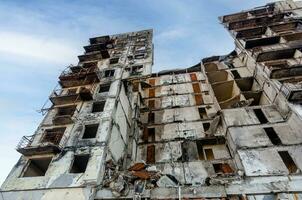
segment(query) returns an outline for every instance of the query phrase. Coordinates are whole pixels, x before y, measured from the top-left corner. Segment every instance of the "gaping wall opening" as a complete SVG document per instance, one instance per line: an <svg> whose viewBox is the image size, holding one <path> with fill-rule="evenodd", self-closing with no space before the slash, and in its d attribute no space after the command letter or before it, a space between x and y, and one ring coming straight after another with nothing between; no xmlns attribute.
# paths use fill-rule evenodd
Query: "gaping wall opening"
<svg viewBox="0 0 302 200"><path fill-rule="evenodd" d="M89 125L85 125L85 128L84 133L82 138L85 139L95 138L96 137L99 125L100 124L93 124Z"/></svg>
<svg viewBox="0 0 302 200"><path fill-rule="evenodd" d="M44 176L47 171L52 159L52 157L48 157L44 158L33 158L28 160L28 164L26 167L24 172L21 177L31 177Z"/></svg>
<svg viewBox="0 0 302 200"><path fill-rule="evenodd" d="M74 158L72 165L70 169L70 173L85 173L86 169L90 156L91 155L85 154L83 155L75 155Z"/></svg>

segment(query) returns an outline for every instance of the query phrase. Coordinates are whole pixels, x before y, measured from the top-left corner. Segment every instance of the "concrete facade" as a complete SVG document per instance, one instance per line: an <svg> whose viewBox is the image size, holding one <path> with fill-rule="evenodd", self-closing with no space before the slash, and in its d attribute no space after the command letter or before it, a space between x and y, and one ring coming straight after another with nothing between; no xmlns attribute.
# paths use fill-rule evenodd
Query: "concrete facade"
<svg viewBox="0 0 302 200"><path fill-rule="evenodd" d="M2 185L0 199L6 200L71 199L87 200L110 199L246 199L250 200L285 199L302 199L302 193L302 111L302 64L302 34L301 30L302 2L280 1L245 11L220 17L221 22L235 40L235 50L227 55L209 57L189 68L152 73L153 55L152 30L147 30L90 39L90 45L84 47L86 53L79 56L79 63L66 69L59 77L60 88L53 91L50 96L51 107L44 109L46 115L34 135L23 137L16 149L23 154Z"/></svg>

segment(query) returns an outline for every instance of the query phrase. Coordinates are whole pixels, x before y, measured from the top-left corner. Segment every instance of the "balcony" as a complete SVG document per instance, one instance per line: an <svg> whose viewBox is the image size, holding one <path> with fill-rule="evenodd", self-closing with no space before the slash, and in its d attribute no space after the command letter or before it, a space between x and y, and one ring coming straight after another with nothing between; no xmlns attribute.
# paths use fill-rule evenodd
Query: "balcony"
<svg viewBox="0 0 302 200"><path fill-rule="evenodd" d="M79 61L82 62L86 62L90 61L99 60L105 59L110 57L110 56L107 50L101 50L99 51L95 51L78 56Z"/></svg>
<svg viewBox="0 0 302 200"><path fill-rule="evenodd" d="M53 119L53 124L56 125L65 125L70 124L74 122L72 118L76 110L76 106L65 106L63 107L59 107L57 108L57 112Z"/></svg>
<svg viewBox="0 0 302 200"><path fill-rule="evenodd" d="M78 89L70 89L66 91L61 89L57 90L54 90L50 97L50 101L55 105L71 104L74 103L81 101L88 101L93 99L93 95L92 93L94 87L95 87L94 85L89 88L85 87L82 87Z"/></svg>
<svg viewBox="0 0 302 200"><path fill-rule="evenodd" d="M86 52L87 53L95 51L105 51L109 49L112 49L113 47L113 45L114 41L112 40L107 40L105 41L101 41L103 42L93 44L86 46L84 46L84 48Z"/></svg>
<svg viewBox="0 0 302 200"><path fill-rule="evenodd" d="M63 148L62 144L63 145L66 141L66 137L63 136L65 129L66 128L53 128L55 129L50 129L45 131L41 140L38 144L34 145L33 142L36 135L35 134L30 136L23 136L16 148L17 151L25 156L39 155L43 154L60 153Z"/></svg>
<svg viewBox="0 0 302 200"><path fill-rule="evenodd" d="M87 68L82 67L78 66L76 66L78 67L72 66L62 72L62 73L59 77L60 82L59 80L60 85L64 88L68 87L72 87L84 85L91 84L95 83L99 81L97 74L98 69L97 66L94 66Z"/></svg>
<svg viewBox="0 0 302 200"><path fill-rule="evenodd" d="M231 30L246 29L246 28L262 26L267 26L274 23L281 22L285 19L283 18L290 13L280 13L282 14L277 14L270 16L257 17L255 18L232 22L228 24L228 29Z"/></svg>
<svg viewBox="0 0 302 200"><path fill-rule="evenodd" d="M282 82L281 91L288 100L294 102L301 103L302 99L302 78L290 78L290 79L283 81Z"/></svg>

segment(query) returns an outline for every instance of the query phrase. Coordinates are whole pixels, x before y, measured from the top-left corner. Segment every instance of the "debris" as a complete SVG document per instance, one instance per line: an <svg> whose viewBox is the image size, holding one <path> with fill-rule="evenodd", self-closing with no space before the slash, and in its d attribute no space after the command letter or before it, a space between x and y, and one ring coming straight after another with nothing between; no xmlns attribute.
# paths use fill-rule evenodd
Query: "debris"
<svg viewBox="0 0 302 200"><path fill-rule="evenodd" d="M157 170L156 166L154 165L150 166L146 168L147 171L151 171L156 172Z"/></svg>
<svg viewBox="0 0 302 200"><path fill-rule="evenodd" d="M127 183L124 179L122 175L119 175L118 178L110 183L109 186L111 190L113 195L117 197L122 196L126 196L129 192L129 188Z"/></svg>
<svg viewBox="0 0 302 200"><path fill-rule="evenodd" d="M173 180L170 178L174 176L169 175L171 176L167 175L163 175L157 182L158 187L173 187L177 186L178 182L174 177L175 180ZM177 182L174 181L176 180Z"/></svg>
<svg viewBox="0 0 302 200"><path fill-rule="evenodd" d="M140 171L132 171L132 175L139 178L146 180L146 179L150 179L152 175L152 173L144 170Z"/></svg>
<svg viewBox="0 0 302 200"><path fill-rule="evenodd" d="M131 166L128 170L131 171L138 171L142 170L146 168L146 165L143 163L135 163L135 164Z"/></svg>

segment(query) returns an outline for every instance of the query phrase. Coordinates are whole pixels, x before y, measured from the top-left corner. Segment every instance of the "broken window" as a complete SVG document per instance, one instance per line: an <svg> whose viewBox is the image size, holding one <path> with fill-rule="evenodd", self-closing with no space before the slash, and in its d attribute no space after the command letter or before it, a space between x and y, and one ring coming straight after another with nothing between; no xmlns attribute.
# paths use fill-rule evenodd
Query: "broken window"
<svg viewBox="0 0 302 200"><path fill-rule="evenodd" d="M199 157L199 160L205 160L203 148L203 143L200 141L196 141L197 148Z"/></svg>
<svg viewBox="0 0 302 200"><path fill-rule="evenodd" d="M233 75L235 80L236 79L240 79L241 77L237 70L232 70L231 72Z"/></svg>
<svg viewBox="0 0 302 200"><path fill-rule="evenodd" d="M214 160L215 158L214 159L214 154L212 149L206 148L208 149L204 149L205 155L206 160Z"/></svg>
<svg viewBox="0 0 302 200"><path fill-rule="evenodd" d="M70 168L70 173L84 173L86 170L87 165L90 157L90 155L86 154L82 155L75 155L74 158L71 169Z"/></svg>
<svg viewBox="0 0 302 200"><path fill-rule="evenodd" d="M144 129L143 138L144 142L155 142L155 128L146 128Z"/></svg>
<svg viewBox="0 0 302 200"><path fill-rule="evenodd" d="M99 102L94 102L92 106L92 113L98 112L102 112L104 110L105 102L106 101L101 101Z"/></svg>
<svg viewBox="0 0 302 200"><path fill-rule="evenodd" d="M140 71L143 67L143 65L138 65L136 66L132 66L131 69L131 75L140 75L141 73L141 71Z"/></svg>
<svg viewBox="0 0 302 200"><path fill-rule="evenodd" d="M149 114L148 112L148 123L154 123L155 119L155 113L154 112L150 112Z"/></svg>
<svg viewBox="0 0 302 200"><path fill-rule="evenodd" d="M204 103L203 102L202 95L201 94L197 94L196 96L195 94L195 99L196 105L200 105Z"/></svg>
<svg viewBox="0 0 302 200"><path fill-rule="evenodd" d="M195 73L191 73L190 76L192 82L195 81L197 81L197 77Z"/></svg>
<svg viewBox="0 0 302 200"><path fill-rule="evenodd" d="M58 110L56 116L65 116L67 115L72 116L76 108L75 106L66 106L64 107L58 107Z"/></svg>
<svg viewBox="0 0 302 200"><path fill-rule="evenodd" d="M137 81L135 82L133 82L133 92L138 92L139 90L139 82Z"/></svg>
<svg viewBox="0 0 302 200"><path fill-rule="evenodd" d="M201 93L201 91L199 83L193 83L192 85L194 93Z"/></svg>
<svg viewBox="0 0 302 200"><path fill-rule="evenodd" d="M268 121L263 112L260 108L258 109L253 109L255 114L257 118L261 124L267 123Z"/></svg>
<svg viewBox="0 0 302 200"><path fill-rule="evenodd" d="M52 157L49 157L45 158L39 158L29 159L29 163L26 168L22 176L23 177L29 177L44 176L49 166L52 159Z"/></svg>
<svg viewBox="0 0 302 200"><path fill-rule="evenodd" d="M149 94L149 98L154 97L155 97L155 88L151 88L148 90Z"/></svg>
<svg viewBox="0 0 302 200"><path fill-rule="evenodd" d="M110 88L110 84L103 84L105 85L100 85L99 93L108 92Z"/></svg>
<svg viewBox="0 0 302 200"><path fill-rule="evenodd" d="M155 84L155 79L149 79L148 81L150 85L154 86Z"/></svg>
<svg viewBox="0 0 302 200"><path fill-rule="evenodd" d="M288 152L289 151L278 151L279 154L282 160L287 168L290 174L291 173L296 173L298 169L295 163L292 158Z"/></svg>
<svg viewBox="0 0 302 200"><path fill-rule="evenodd" d="M59 145L62 137L63 137L63 135L65 131L66 127L62 127L64 128L58 128L46 129L44 132L43 136L41 140L41 143L51 143L57 145Z"/></svg>
<svg viewBox="0 0 302 200"><path fill-rule="evenodd" d="M95 138L96 136L99 125L100 124L93 124L91 125L85 125L85 128L84 133L82 138L85 139L91 138Z"/></svg>
<svg viewBox="0 0 302 200"><path fill-rule="evenodd" d="M113 77L115 72L115 70L106 70L104 75L106 78L111 77Z"/></svg>
<svg viewBox="0 0 302 200"><path fill-rule="evenodd" d="M282 143L279 137L275 131L272 127L268 127L270 128L264 128L264 130L266 134L272 143L272 144L277 145L283 144Z"/></svg>
<svg viewBox="0 0 302 200"><path fill-rule="evenodd" d="M137 54L133 57L136 59L143 59L145 56L145 54Z"/></svg>
<svg viewBox="0 0 302 200"><path fill-rule="evenodd" d="M155 107L155 100L149 100L148 102L148 106L151 110L152 109Z"/></svg>
<svg viewBox="0 0 302 200"><path fill-rule="evenodd" d="M146 160L147 164L154 164L155 162L155 145L149 145L147 148L147 158Z"/></svg>
<svg viewBox="0 0 302 200"><path fill-rule="evenodd" d="M208 131L210 127L210 123L208 122L201 124L203 125L204 131Z"/></svg>
<svg viewBox="0 0 302 200"><path fill-rule="evenodd" d="M213 164L213 165L215 173L220 174L227 174L234 173L234 171L230 166L229 164L225 163L217 163Z"/></svg>
<svg viewBox="0 0 302 200"><path fill-rule="evenodd" d="M198 109L200 117L200 119L206 119L207 117L206 109L203 107L199 107Z"/></svg>
<svg viewBox="0 0 302 200"><path fill-rule="evenodd" d="M77 90L77 88L73 88L75 89L68 89L67 91L67 95L71 95L76 94Z"/></svg>
<svg viewBox="0 0 302 200"><path fill-rule="evenodd" d="M118 63L119 59L118 57L114 58L111 58L109 62L109 64L114 64Z"/></svg>

